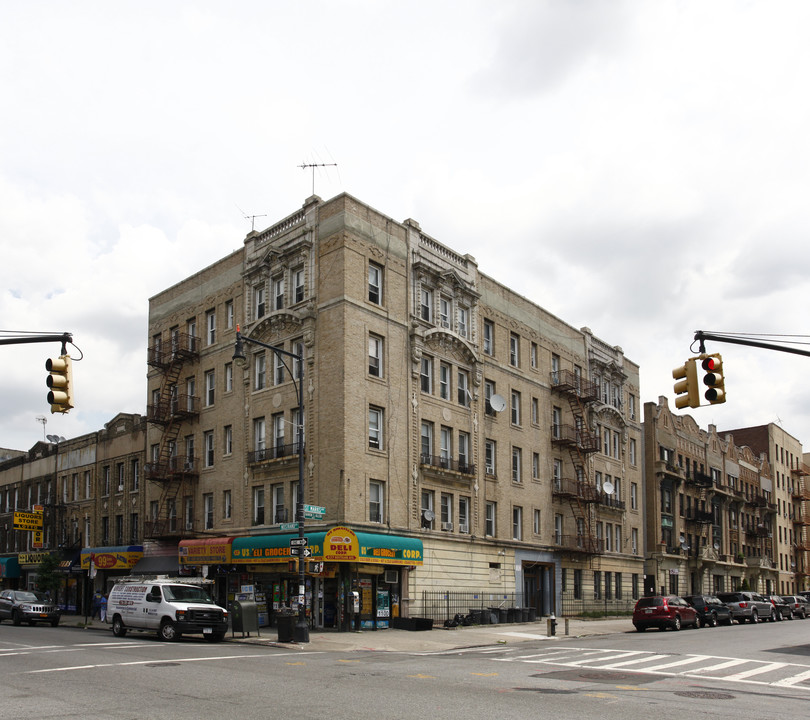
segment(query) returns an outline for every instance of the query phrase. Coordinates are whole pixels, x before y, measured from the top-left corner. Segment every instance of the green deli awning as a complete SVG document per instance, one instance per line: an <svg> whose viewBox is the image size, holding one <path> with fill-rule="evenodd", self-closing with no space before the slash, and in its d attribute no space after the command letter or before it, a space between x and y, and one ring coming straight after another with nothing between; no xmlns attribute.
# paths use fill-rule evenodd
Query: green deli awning
<svg viewBox="0 0 810 720"><path fill-rule="evenodd" d="M101 570L128 570L134 567L143 556L143 546L137 545L121 546L90 548L83 549L81 553L81 567L85 570L90 570L91 559L96 569Z"/></svg>
<svg viewBox="0 0 810 720"><path fill-rule="evenodd" d="M230 537L193 539L180 541L178 549L180 566L232 564L232 544L235 538Z"/></svg>
<svg viewBox="0 0 810 720"><path fill-rule="evenodd" d="M345 527L336 527L326 533L324 541L324 553L322 559L327 562L359 562L390 565L414 566L423 564L423 545L420 539L396 535L361 532L355 532Z"/></svg>
<svg viewBox="0 0 810 720"><path fill-rule="evenodd" d="M0 558L0 578L16 579L20 577L20 568L19 563L16 557L9 557L5 558Z"/></svg>

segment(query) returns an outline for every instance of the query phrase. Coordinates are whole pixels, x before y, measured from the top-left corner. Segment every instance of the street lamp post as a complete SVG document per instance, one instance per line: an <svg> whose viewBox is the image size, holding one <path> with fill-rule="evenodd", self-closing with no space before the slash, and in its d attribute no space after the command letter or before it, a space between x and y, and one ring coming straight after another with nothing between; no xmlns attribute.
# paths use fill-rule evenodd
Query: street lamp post
<svg viewBox="0 0 810 720"><path fill-rule="evenodd" d="M257 345L270 350L279 357L293 380L298 406L297 440L298 452L298 498L296 506L296 518L298 525L298 533L301 543L298 547L299 586L298 617L294 632L294 641L305 643L309 642L309 631L306 619L305 559L304 552L305 533L304 528L304 422L303 382L304 360L303 355L288 351L283 348L262 342L242 335L237 324L236 339L233 360L236 365L244 366L247 360L244 351L243 342ZM285 358L290 358L296 361L299 371L296 378L295 365L291 368Z"/></svg>

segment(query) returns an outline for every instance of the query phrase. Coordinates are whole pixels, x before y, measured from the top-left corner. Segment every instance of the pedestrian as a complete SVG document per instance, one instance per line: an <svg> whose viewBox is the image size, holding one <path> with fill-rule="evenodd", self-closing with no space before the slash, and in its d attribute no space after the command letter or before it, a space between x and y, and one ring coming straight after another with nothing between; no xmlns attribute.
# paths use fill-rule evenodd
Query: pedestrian
<svg viewBox="0 0 810 720"><path fill-rule="evenodd" d="M101 603L102 595L100 590L96 590L96 591L92 599L91 610L92 608L91 619L95 619L99 615L101 608Z"/></svg>
<svg viewBox="0 0 810 720"><path fill-rule="evenodd" d="M99 609L100 613L100 618L101 622L106 622L107 610L107 594L102 594L100 601L100 605Z"/></svg>

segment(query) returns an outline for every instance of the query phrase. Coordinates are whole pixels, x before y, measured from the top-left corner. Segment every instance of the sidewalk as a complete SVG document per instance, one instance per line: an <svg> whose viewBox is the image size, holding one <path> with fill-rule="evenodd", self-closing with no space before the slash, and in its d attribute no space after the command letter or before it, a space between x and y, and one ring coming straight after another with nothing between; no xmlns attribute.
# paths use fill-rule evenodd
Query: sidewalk
<svg viewBox="0 0 810 720"><path fill-rule="evenodd" d="M451 628L436 627L428 631L414 631L391 629L344 632L318 630L310 631L310 643L280 643L277 639L277 629L269 627L261 628L258 634L228 633L224 641L285 648L295 651L320 652L385 651L396 652L439 652L473 647L505 645L538 640L552 642L579 637L629 632L634 628L629 617L590 620L572 618L568 619L568 635L565 634L565 619L558 620L555 637L547 636L547 623L545 619L532 623L512 623ZM84 627L84 616L62 616L63 627ZM90 620L86 629L111 634L110 626L95 620Z"/></svg>

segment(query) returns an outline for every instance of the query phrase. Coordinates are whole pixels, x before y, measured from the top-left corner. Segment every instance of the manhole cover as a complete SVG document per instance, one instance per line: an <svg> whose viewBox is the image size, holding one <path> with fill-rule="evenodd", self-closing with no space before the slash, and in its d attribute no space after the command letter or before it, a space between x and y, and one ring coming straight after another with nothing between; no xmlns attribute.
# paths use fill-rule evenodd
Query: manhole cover
<svg viewBox="0 0 810 720"><path fill-rule="evenodd" d="M707 691L676 691L674 694L681 697L685 697L694 699L709 700L719 700L734 699L735 696L726 693Z"/></svg>
<svg viewBox="0 0 810 720"><path fill-rule="evenodd" d="M146 667L155 668L159 668L175 666L178 666L182 663L174 662L159 662L155 663L150 663L146 664Z"/></svg>

